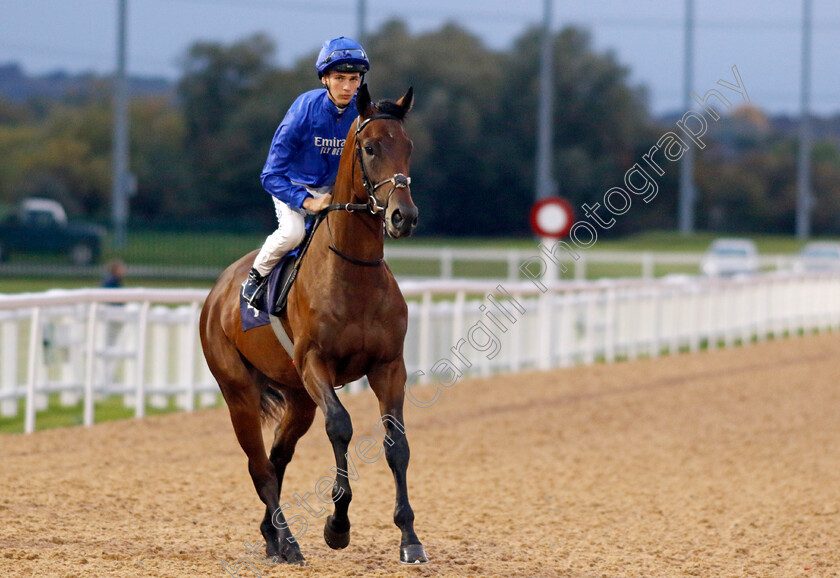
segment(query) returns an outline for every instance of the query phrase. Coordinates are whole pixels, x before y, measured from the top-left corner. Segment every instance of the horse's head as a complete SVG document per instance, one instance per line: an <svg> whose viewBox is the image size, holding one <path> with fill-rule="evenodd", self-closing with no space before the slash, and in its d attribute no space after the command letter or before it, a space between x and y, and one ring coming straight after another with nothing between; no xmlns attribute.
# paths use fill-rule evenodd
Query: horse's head
<svg viewBox="0 0 840 578"><path fill-rule="evenodd" d="M383 101L373 104L365 83L358 90L356 102L359 113L358 127L355 134L357 153L362 172L362 178L374 210L380 209L385 211L385 229L393 239L411 235L418 221L418 209L411 198L409 173L410 157L413 144L403 126L403 119L413 106L413 89L409 88L406 94L397 101Z"/></svg>

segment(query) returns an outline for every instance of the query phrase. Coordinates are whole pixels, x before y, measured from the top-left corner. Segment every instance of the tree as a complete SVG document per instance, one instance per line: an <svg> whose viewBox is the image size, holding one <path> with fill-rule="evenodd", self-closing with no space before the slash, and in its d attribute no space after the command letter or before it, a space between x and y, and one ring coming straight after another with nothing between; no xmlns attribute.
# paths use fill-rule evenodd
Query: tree
<svg viewBox="0 0 840 578"><path fill-rule="evenodd" d="M131 170L137 176L138 186L137 195L131 199L131 212L134 222L152 223L169 220L175 215L196 215L198 201L192 185L192 175L186 153L186 127L181 110L173 106L167 99L158 97L133 100L130 109L131 141Z"/></svg>
<svg viewBox="0 0 840 578"><path fill-rule="evenodd" d="M598 54L593 51L589 32L570 26L556 33L553 43L554 57L554 146L553 173L559 184L559 193L577 207L586 202L599 202L610 187L622 185L624 174L655 141L654 130L646 108L646 93L642 88L629 86L629 69L619 64L612 53ZM516 191L521 207L516 213L521 224L534 197L535 168L541 29L535 28L520 36L502 66L506 72L499 99L498 115L493 121L498 137L488 144L499 157L494 164L506 166L512 175L509 181ZM634 220L645 218L653 207L649 206L642 211L632 211L615 226L611 233L627 232Z"/></svg>
<svg viewBox="0 0 840 578"><path fill-rule="evenodd" d="M415 109L409 116L409 129L415 144L412 173L416 175L411 190L421 210L420 232L441 235L477 235L500 234L498 222L505 217L496 210L487 211L488 204L495 204L499 201L498 178L488 156L484 140L495 131L488 120L497 103L487 95L497 95L503 73L500 55L487 49L478 38L455 25L446 25L440 31L411 37L402 22L392 21L367 42L372 64L370 79L375 94L394 96L402 94L412 84L417 94Z"/></svg>
<svg viewBox="0 0 840 578"><path fill-rule="evenodd" d="M187 156L192 173L194 197L194 212L240 215L253 207L261 188L258 177L270 139L263 144L264 150L257 155L255 138L259 135L270 137L276 115L263 119L261 114L268 113L263 106L253 110L249 106L255 102L266 103L272 87L276 87L276 70L272 64L274 45L265 35L257 34L227 47L219 44L202 42L192 46L184 63L184 75L179 83L178 90L182 100L186 128ZM253 132L256 124L261 130Z"/></svg>
<svg viewBox="0 0 840 578"><path fill-rule="evenodd" d="M528 234L528 214L534 195L540 29L530 30L517 40L511 53L489 50L477 37L455 25L446 25L439 31L412 37L402 22L392 20L367 42L373 65L370 79L376 93L401 94L407 85L415 85L418 103L410 121L411 133L416 142L413 173L419 176L411 189L421 209L421 232L442 235L497 235ZM588 33L571 27L555 35L555 171L561 183L561 194L577 204L600 196L613 184L620 184L644 142L651 142L651 124L646 110L644 90L627 85L629 71L617 63L612 55L594 54Z"/></svg>

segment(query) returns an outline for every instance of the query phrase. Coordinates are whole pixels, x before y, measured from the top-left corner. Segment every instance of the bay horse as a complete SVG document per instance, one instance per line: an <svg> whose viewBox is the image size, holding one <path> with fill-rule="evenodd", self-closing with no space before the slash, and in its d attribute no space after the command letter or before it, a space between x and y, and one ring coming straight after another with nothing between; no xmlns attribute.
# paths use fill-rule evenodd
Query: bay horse
<svg viewBox="0 0 840 578"><path fill-rule="evenodd" d="M325 417L325 429L335 454L336 474L331 493L325 488L328 501L334 502L334 513L326 518L324 540L333 549L345 548L351 539L348 509L352 496L349 482L347 452L353 431L350 417L334 389L365 376L378 400L385 432L384 452L396 484L395 524L401 529L400 562L412 564L427 563L426 553L414 530L414 514L407 495L406 471L409 463L409 448L402 423L406 372L403 349L407 325L407 305L383 257L384 231L394 238L410 236L417 223L418 210L411 197L409 167L412 144L402 122L414 103L411 87L400 100L372 103L366 84L361 85L355 100L359 115L344 144L329 212L315 231L280 320L294 343L294 360L285 352L269 324L242 332L238 293L257 252L246 255L223 271L206 300L200 315L200 335L205 357L226 401L237 440L247 456L249 473L266 512L259 528L266 542L266 554L274 563L306 564L304 558L284 516L280 500L283 477L299 438L309 430L318 407ZM278 418L270 453L267 457L262 435L262 419Z"/></svg>

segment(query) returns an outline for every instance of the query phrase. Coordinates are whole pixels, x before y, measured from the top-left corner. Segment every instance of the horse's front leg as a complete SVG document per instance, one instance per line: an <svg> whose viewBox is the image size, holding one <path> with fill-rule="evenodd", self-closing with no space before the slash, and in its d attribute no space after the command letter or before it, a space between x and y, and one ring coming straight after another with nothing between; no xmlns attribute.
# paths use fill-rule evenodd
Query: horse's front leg
<svg viewBox="0 0 840 578"><path fill-rule="evenodd" d="M386 437L383 442L387 461L393 473L396 489L396 502L394 516L394 521L401 531L400 562L408 564L422 564L428 561L423 547L414 530L414 514L408 499L406 474L409 462L410 452L406 436L403 416L404 390L406 375L404 361L400 359L389 364L378 367L368 374L369 384L378 398Z"/></svg>
<svg viewBox="0 0 840 578"><path fill-rule="evenodd" d="M350 539L350 525L348 511L352 496L350 477L355 475L355 467L349 472L347 454L353 431L351 417L339 400L334 389L335 373L320 357L317 353L310 352L304 355L300 365L302 378L308 392L325 416L325 428L334 451L336 466L336 475L332 490L332 499L334 503L334 513L327 517L324 529L324 537L327 545L334 549L341 549L348 546ZM317 490L321 493L320 482Z"/></svg>

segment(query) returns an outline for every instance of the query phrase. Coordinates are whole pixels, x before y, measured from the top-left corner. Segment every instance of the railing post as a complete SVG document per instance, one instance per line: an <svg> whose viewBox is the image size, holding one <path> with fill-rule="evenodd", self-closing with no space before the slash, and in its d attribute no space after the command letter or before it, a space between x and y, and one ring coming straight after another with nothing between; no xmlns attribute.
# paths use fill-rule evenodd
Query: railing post
<svg viewBox="0 0 840 578"><path fill-rule="evenodd" d="M585 328L586 333L585 340L584 362L589 365L594 364L595 360L595 323L597 302L600 298L600 290L594 287L586 293L585 317L586 315Z"/></svg>
<svg viewBox="0 0 840 578"><path fill-rule="evenodd" d="M510 364L510 372L517 372L521 369L522 363L521 356L522 324L524 323L525 316L521 317L512 324L510 338L511 347ZM513 294L514 299L519 303L524 302L521 293Z"/></svg>
<svg viewBox="0 0 840 578"><path fill-rule="evenodd" d="M586 258L582 253L579 259L575 262L574 269L574 279L577 281L584 281L586 278Z"/></svg>
<svg viewBox="0 0 840 578"><path fill-rule="evenodd" d="M690 289L689 302L689 313L692 314L688 330L688 334L689 352L694 353L699 352L701 338L703 314L702 308L703 302L703 290L702 285L696 285Z"/></svg>
<svg viewBox="0 0 840 578"><path fill-rule="evenodd" d="M653 253L649 252L642 252L642 278L648 280L654 278L655 274L655 264L654 257Z"/></svg>
<svg viewBox="0 0 840 578"><path fill-rule="evenodd" d="M151 339L151 349L149 353L151 361L151 369L150 382L154 389L168 389L169 381L169 355L171 347L170 340L170 328L168 324L157 322L150 327ZM169 403L169 396L163 393L151 393L148 397L148 402L151 407L158 408L166 408ZM157 306L149 312L154 312L154 318L159 318L161 307Z"/></svg>
<svg viewBox="0 0 840 578"><path fill-rule="evenodd" d="M144 301L141 306L138 323L137 340L136 385L135 412L135 417L142 418L145 416L145 375L146 351L146 338L148 326L148 316L150 305L150 301Z"/></svg>
<svg viewBox="0 0 840 578"><path fill-rule="evenodd" d="M741 342L742 346L750 344L752 340L754 315L753 314L755 302L758 301L754 295L754 286L751 282L747 282L740 290L742 315Z"/></svg>
<svg viewBox="0 0 840 578"><path fill-rule="evenodd" d="M773 292L773 286L772 282L765 278L761 286L761 306L758 311L758 342L761 343L766 340L768 335L773 331L773 309L771 305Z"/></svg>
<svg viewBox="0 0 840 578"><path fill-rule="evenodd" d="M17 384L18 358L18 335L19 321L2 321L2 334L0 334L0 344L2 344L2 354L0 354L0 391L11 395L11 399L4 399L0 404L0 414L4 417L12 417L17 415L18 411Z"/></svg>
<svg viewBox="0 0 840 578"><path fill-rule="evenodd" d="M425 291L422 296L420 316L419 341L419 359L420 367L424 374L420 376L419 383L431 383L430 369L431 351L431 317L432 295L431 291Z"/></svg>
<svg viewBox="0 0 840 578"><path fill-rule="evenodd" d="M727 284L722 290L724 303L723 308L725 313L723 318L725 330L724 340L726 349L730 349L734 347L735 337L737 326L736 318L737 314L737 305L735 301L735 287Z"/></svg>
<svg viewBox="0 0 840 578"><path fill-rule="evenodd" d="M617 333L619 325L617 318L617 295L615 287L611 284L608 288L606 294L605 323L604 331L605 351L605 359L606 363L614 363L616 359L616 344L618 336Z"/></svg>
<svg viewBox="0 0 840 578"><path fill-rule="evenodd" d="M452 344L454 345L461 339L465 337L464 334L465 303L466 295L464 290L458 290L456 293L453 308Z"/></svg>
<svg viewBox="0 0 840 578"><path fill-rule="evenodd" d="M193 412L195 405L195 374L196 354L198 335L198 322L199 302L192 302L189 308L188 325L183 330L182 338L179 343L186 349L181 352L184 371L182 377L186 390L184 403L182 407L189 412Z"/></svg>
<svg viewBox="0 0 840 578"><path fill-rule="evenodd" d="M451 249L445 248L441 250L440 256L441 278L444 279L452 279L453 275L453 253Z"/></svg>
<svg viewBox="0 0 840 578"><path fill-rule="evenodd" d="M519 251L513 250L509 250L507 253L507 267L508 271L507 276L508 281L515 282L519 281L519 264L521 260Z"/></svg>
<svg viewBox="0 0 840 578"><path fill-rule="evenodd" d="M831 279L830 286L830 295L832 295L834 303L833 310L834 308L833 316L832 329L840 330L840 279L835 277Z"/></svg>
<svg viewBox="0 0 840 578"><path fill-rule="evenodd" d="M680 338L684 324L689 312L684 310L684 304L686 300L686 296L682 288L668 287L666 292L667 298L667 302L670 307L671 315L670 337L668 347L670 356L679 354L680 349Z"/></svg>
<svg viewBox="0 0 840 578"><path fill-rule="evenodd" d="M58 349L59 344L67 353L67 357L59 362L60 384L65 385L76 385L80 382L78 368L82 367L76 354L79 349L76 345L78 344L79 325L77 318L79 314L78 310L75 310L67 316L55 316L51 318L54 342L51 347ZM62 391L59 396L59 402L62 407L76 406L81 398L77 389L66 391ZM70 323L65 322L69 318ZM51 361L47 364L55 362Z"/></svg>
<svg viewBox="0 0 840 578"><path fill-rule="evenodd" d="M660 356L661 344L662 324L663 314L662 316L663 298L659 287L653 286L648 290L652 313L651 317L652 321L651 332L651 344L649 350L649 357L654 360Z"/></svg>
<svg viewBox="0 0 840 578"><path fill-rule="evenodd" d="M42 348L41 329L41 307L34 307L33 310L30 323L30 333L28 359L27 392L24 429L26 433L32 433L35 429L36 393L40 355L39 354Z"/></svg>
<svg viewBox="0 0 840 578"><path fill-rule="evenodd" d="M539 328L538 333L539 337L538 342L538 368L541 370L548 370L551 366L552 342L551 338L552 332L552 308L555 295L553 287L550 287L547 291L539 296L538 301L539 318L538 323Z"/></svg>
<svg viewBox="0 0 840 578"><path fill-rule="evenodd" d="M787 279L786 287L787 291L786 292L785 307L786 311L786 323L789 337L793 337L798 334L797 327L797 320L795 304L796 290L794 278Z"/></svg>
<svg viewBox="0 0 840 578"><path fill-rule="evenodd" d="M634 287L628 291L628 297L626 306L628 313L628 325L631 329L628 339L628 353L627 355L629 360L634 360L638 359L639 353L639 343L640 341L638 329L642 326L642 320L641 316L642 310L642 293L638 287ZM637 331L632 331L634 327Z"/></svg>
<svg viewBox="0 0 840 578"><path fill-rule="evenodd" d="M84 393L84 413L83 422L85 426L91 426L94 422L94 365L96 316L97 312L98 303L94 302L89 305L85 341L86 345L85 354L85 370Z"/></svg>

